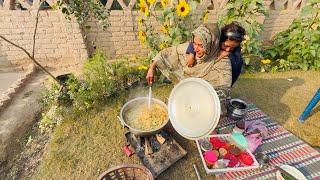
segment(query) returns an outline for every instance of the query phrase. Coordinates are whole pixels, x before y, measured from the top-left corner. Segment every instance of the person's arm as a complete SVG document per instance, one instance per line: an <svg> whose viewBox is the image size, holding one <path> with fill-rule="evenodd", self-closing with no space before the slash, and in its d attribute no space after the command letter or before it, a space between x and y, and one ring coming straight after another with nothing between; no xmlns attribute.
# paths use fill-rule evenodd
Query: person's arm
<svg viewBox="0 0 320 180"><path fill-rule="evenodd" d="M150 66L147 73L146 78L149 85L153 85L152 84L154 80L154 76L155 70L157 66L156 65L156 61L158 60L154 60L150 65Z"/></svg>
<svg viewBox="0 0 320 180"><path fill-rule="evenodd" d="M156 68L161 68L161 64L162 64L164 63L160 63L160 67L157 66L159 66L158 63L162 61L163 61L163 57L169 56L168 55L168 54L170 50L173 47L168 47L170 48L166 48L160 51L152 60L152 62L149 67L146 77L147 81L149 85L153 85L152 84L154 81L154 76Z"/></svg>
<svg viewBox="0 0 320 180"><path fill-rule="evenodd" d="M148 83L151 84L154 82L154 74L156 69L160 70L162 74L163 75L171 81L173 82L177 82L182 79L182 75L180 74L181 70L181 64L179 60L178 47L178 46L182 46L184 50L185 48L186 50L187 44L183 44L181 45L166 48L162 50L154 57L152 62L148 70L146 78ZM185 53L183 49L181 53Z"/></svg>
<svg viewBox="0 0 320 180"><path fill-rule="evenodd" d="M185 64L189 67L193 67L195 63L195 54L193 46L194 45L190 42L186 51L187 57L187 64Z"/></svg>

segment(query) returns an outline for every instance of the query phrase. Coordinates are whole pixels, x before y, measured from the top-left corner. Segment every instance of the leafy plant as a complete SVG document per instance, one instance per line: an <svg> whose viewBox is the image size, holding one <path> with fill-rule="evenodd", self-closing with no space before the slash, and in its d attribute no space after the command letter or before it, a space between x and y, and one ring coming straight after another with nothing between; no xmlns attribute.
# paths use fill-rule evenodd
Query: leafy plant
<svg viewBox="0 0 320 180"><path fill-rule="evenodd" d="M275 59L272 65L272 71L280 71L296 69L309 70L309 69L316 70L320 70L320 16L320 4L318 0L310 0L307 4L302 10L299 18L292 23L287 30L279 33L275 36L272 46L265 50L265 58Z"/></svg>
<svg viewBox="0 0 320 180"><path fill-rule="evenodd" d="M66 96L70 99L65 101L64 105L72 105L73 107L74 108L80 110L80 111L85 110L92 108L94 101L94 100L91 94L91 87L84 81L82 81L77 78L73 75L71 75L67 81L66 84L67 89L66 93L69 94Z"/></svg>
<svg viewBox="0 0 320 180"><path fill-rule="evenodd" d="M151 50L148 56L149 59L152 59L159 51L163 49L171 46L180 44L187 41L191 36L191 31L194 27L192 15L197 5L197 2L193 0L187 2L184 0L179 0L178 3L170 0L161 0L161 6L157 6L155 3L155 0L140 0L138 7L142 15L138 17L138 26L139 30L138 35L139 39L142 44L146 44ZM155 19L159 25L160 23L160 32L158 31L154 24L150 23ZM151 8L155 6L154 10Z"/></svg>
<svg viewBox="0 0 320 180"><path fill-rule="evenodd" d="M65 14L67 19L71 20L71 15L72 15L77 19L78 23L84 27L89 28L91 27L87 26L86 27L86 23L91 16L92 16L97 20L98 20L102 28L105 29L109 26L108 20L109 14L109 12L105 10L105 8L103 4L98 0L85 0L87 1L79 0L58 0L54 6L53 8L56 9L61 9L62 14Z"/></svg>
<svg viewBox="0 0 320 180"><path fill-rule="evenodd" d="M42 114L42 118L39 123L39 128L41 133L43 133L52 129L56 123L52 118L50 118L44 114Z"/></svg>
<svg viewBox="0 0 320 180"><path fill-rule="evenodd" d="M244 55L245 63L249 66L251 58L258 57L262 57L262 52L261 48L262 42L260 35L263 28L261 23L258 20L258 16L263 16L261 15L267 16L268 14L263 4L263 0L254 0L256 1L248 0L229 0L227 3L223 12L226 12L226 14L220 14L218 20L219 26L221 27L232 22L232 21L236 21L240 23L242 27L244 27L246 31L246 35L245 39L242 44L242 51Z"/></svg>
<svg viewBox="0 0 320 180"><path fill-rule="evenodd" d="M53 105L55 104L56 96L58 94L59 90L59 85L55 83L51 83L50 87L46 88L41 94L40 102L41 102L43 107L48 108L49 108Z"/></svg>
<svg viewBox="0 0 320 180"><path fill-rule="evenodd" d="M94 56L85 63L83 71L84 79L88 84L91 89L92 93L91 95L96 99L103 99L109 96L130 86L141 79L145 77L145 72L147 68L146 67L142 69L141 68L142 65L139 63L131 62L124 60L118 60L108 64L106 56L102 52L98 51Z"/></svg>
<svg viewBox="0 0 320 180"><path fill-rule="evenodd" d="M264 60L260 60L260 64L261 62L260 67L260 71L263 72L270 71L271 69L271 62L273 62L269 59L262 59Z"/></svg>
<svg viewBox="0 0 320 180"><path fill-rule="evenodd" d="M44 104L51 106L55 106L66 107L64 108L69 114L72 110L75 114L81 113L93 108L97 107L105 102L109 97L113 96L145 78L148 61L145 59L141 59L137 58L132 60L119 60L111 62L107 62L107 57L100 51L96 51L98 52L84 64L83 73L83 78L81 79L74 76L75 75L70 75L65 83L65 89L60 88L54 84L51 89L47 90L42 100ZM60 110L63 108L57 108Z"/></svg>

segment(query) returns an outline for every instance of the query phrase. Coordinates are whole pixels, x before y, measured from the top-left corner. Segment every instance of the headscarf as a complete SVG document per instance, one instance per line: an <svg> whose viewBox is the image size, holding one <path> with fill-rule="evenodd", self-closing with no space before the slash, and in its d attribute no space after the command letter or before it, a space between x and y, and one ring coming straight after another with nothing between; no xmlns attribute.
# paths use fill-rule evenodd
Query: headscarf
<svg viewBox="0 0 320 180"><path fill-rule="evenodd" d="M156 61L158 69L162 72L162 74L175 83L177 83L181 80L190 77L195 77L202 78L206 80L211 83L215 87L227 87L231 86L231 65L229 60L221 61L220 60L225 58L218 58L218 54L220 50L219 45L219 41L220 33L218 28L216 24L211 23L210 25L203 25L196 29L192 34L196 36L202 37L203 45L207 51L205 55L201 57L202 63L198 63L191 68L186 65L186 50L189 44L190 43L186 43L164 49L153 58L154 61Z"/></svg>
<svg viewBox="0 0 320 180"><path fill-rule="evenodd" d="M201 25L196 29L192 32L193 39L195 36L199 37L205 50L205 54L201 57L196 57L197 62L200 63L204 61L212 60L213 58L217 58L219 50L220 50L219 44L220 32L218 27L216 23L208 23Z"/></svg>

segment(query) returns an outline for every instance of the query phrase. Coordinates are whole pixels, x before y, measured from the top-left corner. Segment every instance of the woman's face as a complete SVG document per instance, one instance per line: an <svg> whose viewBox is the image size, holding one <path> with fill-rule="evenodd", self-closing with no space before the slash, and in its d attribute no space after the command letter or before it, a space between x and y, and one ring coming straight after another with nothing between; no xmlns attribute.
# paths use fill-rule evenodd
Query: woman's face
<svg viewBox="0 0 320 180"><path fill-rule="evenodd" d="M223 42L222 42L220 46L221 50L228 52L230 52L240 45L240 42L232 40L227 40Z"/></svg>
<svg viewBox="0 0 320 180"><path fill-rule="evenodd" d="M202 43L200 38L196 36L195 36L193 40L193 45L195 53L196 51L196 56L198 57L202 57L205 53L205 50Z"/></svg>

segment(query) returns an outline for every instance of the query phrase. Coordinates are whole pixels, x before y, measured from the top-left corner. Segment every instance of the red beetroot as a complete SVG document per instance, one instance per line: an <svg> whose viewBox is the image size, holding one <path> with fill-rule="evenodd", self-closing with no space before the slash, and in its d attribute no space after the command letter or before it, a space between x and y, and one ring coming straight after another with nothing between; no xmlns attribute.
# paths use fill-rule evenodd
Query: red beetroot
<svg viewBox="0 0 320 180"><path fill-rule="evenodd" d="M227 166L230 167L234 167L238 165L239 163L239 162L238 158L234 155L230 153L228 153L224 156L224 160L225 159L229 160L229 162Z"/></svg>
<svg viewBox="0 0 320 180"><path fill-rule="evenodd" d="M254 162L253 158L246 152L242 152L239 156L239 158L240 162L246 165L251 166Z"/></svg>
<svg viewBox="0 0 320 180"><path fill-rule="evenodd" d="M238 158L234 155L230 153L227 153L224 157L224 159L226 159L231 161L232 160L236 159Z"/></svg>
<svg viewBox="0 0 320 180"><path fill-rule="evenodd" d="M228 145L225 141L218 139L220 138L215 137L211 137L210 140L211 144L212 144L214 149L218 149L222 147L224 147L224 148L228 146Z"/></svg>
<svg viewBox="0 0 320 180"><path fill-rule="evenodd" d="M229 162L227 166L228 167L235 167L239 164L239 160L237 159L235 160L229 161Z"/></svg>

